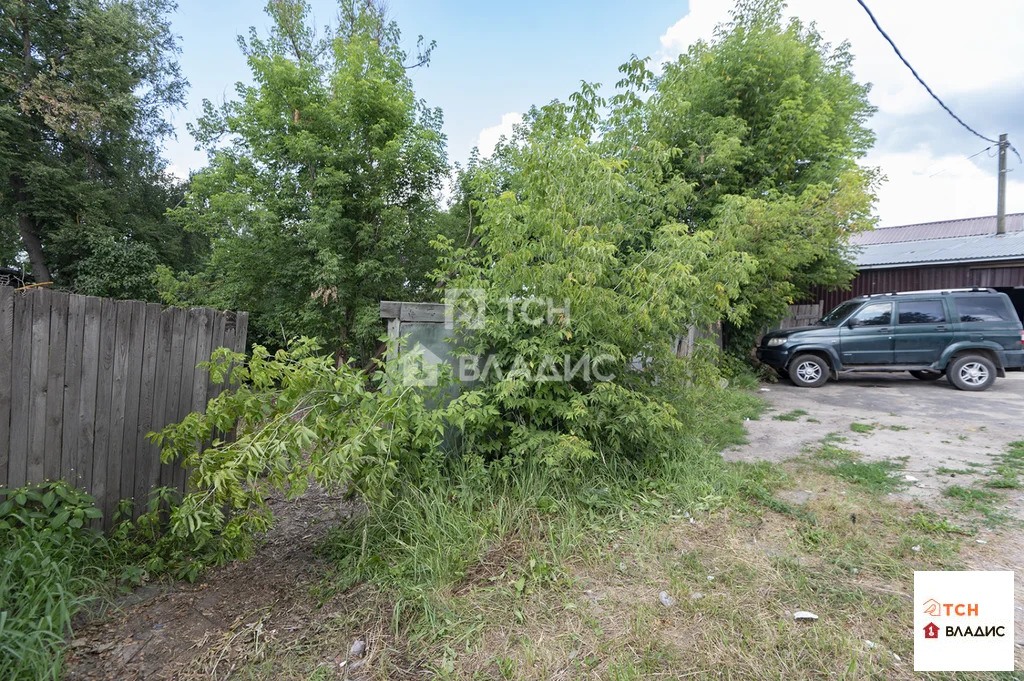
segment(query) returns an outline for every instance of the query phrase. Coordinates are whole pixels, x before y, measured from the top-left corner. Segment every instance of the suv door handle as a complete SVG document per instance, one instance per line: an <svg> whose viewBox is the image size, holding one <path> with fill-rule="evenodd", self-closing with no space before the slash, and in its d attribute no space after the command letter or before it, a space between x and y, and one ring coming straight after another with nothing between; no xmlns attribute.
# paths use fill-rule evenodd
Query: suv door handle
<svg viewBox="0 0 1024 681"><path fill-rule="evenodd" d="M938 325L936 328L937 331L944 331L946 330L946 326L944 325Z"/></svg>
<svg viewBox="0 0 1024 681"><path fill-rule="evenodd" d="M888 327L881 327L883 328L879 328L877 332L880 333L887 333L891 331L892 330Z"/></svg>

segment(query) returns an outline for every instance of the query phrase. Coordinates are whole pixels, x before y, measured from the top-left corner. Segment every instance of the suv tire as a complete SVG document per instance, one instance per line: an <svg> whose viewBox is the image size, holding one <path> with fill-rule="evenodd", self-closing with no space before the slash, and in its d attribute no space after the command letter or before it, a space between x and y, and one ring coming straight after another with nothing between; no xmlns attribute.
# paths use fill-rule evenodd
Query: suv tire
<svg viewBox="0 0 1024 681"><path fill-rule="evenodd" d="M831 370L827 362L819 356L811 354L802 354L794 358L789 365L788 374L793 383L799 387L819 387L827 382L830 376Z"/></svg>
<svg viewBox="0 0 1024 681"><path fill-rule="evenodd" d="M996 379L996 368L993 362L986 357L979 355L965 355L955 359L949 366L947 370L949 381L958 389L968 391L982 391L990 387Z"/></svg>
<svg viewBox="0 0 1024 681"><path fill-rule="evenodd" d="M943 374L939 372L918 370L913 370L909 372L916 379L924 381L934 381L942 378Z"/></svg>

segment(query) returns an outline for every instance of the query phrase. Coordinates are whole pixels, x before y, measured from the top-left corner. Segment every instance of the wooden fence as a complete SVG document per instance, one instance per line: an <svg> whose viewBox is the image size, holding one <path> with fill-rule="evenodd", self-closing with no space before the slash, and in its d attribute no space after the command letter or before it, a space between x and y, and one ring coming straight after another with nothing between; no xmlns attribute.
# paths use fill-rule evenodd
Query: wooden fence
<svg viewBox="0 0 1024 681"><path fill-rule="evenodd" d="M120 499L133 497L144 503L153 487L164 486L184 491L186 473L181 466L160 464L158 448L147 440L148 433L178 421L191 411L204 409L208 400L223 391L224 384L211 384L207 372L195 367L220 346L244 352L247 330L247 313L220 312L210 309L184 309L132 301L117 301L41 289L22 291L0 285L0 487L17 487L29 483L62 479L93 494L108 524Z"/></svg>
<svg viewBox="0 0 1024 681"><path fill-rule="evenodd" d="M817 303L796 305L790 305L788 315L781 320L778 328L785 329L812 325L823 316L823 300Z"/></svg>

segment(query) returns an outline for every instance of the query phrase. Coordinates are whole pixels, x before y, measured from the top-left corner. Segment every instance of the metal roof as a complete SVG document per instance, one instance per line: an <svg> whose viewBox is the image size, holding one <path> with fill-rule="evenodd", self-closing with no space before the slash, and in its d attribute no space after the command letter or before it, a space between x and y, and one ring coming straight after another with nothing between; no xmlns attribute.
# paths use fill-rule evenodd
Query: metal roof
<svg viewBox="0 0 1024 681"><path fill-rule="evenodd" d="M934 264L1000 260L1024 260L1024 230L1009 231L1009 216L1007 216L1007 234L999 235L992 233L951 238L940 238L892 243L875 243L860 246L859 251L853 258L859 269L865 269L907 264ZM1023 214L1017 214L1018 219Z"/></svg>
<svg viewBox="0 0 1024 681"><path fill-rule="evenodd" d="M888 227L856 234L851 237L851 243L855 245L887 244L892 243L984 235L996 235L996 216L980 217ZM1006 232L1011 233L1024 231L1024 213L1015 213L1006 215Z"/></svg>

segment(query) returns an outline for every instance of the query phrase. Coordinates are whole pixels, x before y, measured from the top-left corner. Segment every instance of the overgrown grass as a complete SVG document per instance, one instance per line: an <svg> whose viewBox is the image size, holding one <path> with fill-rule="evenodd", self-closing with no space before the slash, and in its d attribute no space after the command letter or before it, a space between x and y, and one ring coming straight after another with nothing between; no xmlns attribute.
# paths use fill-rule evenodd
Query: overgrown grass
<svg viewBox="0 0 1024 681"><path fill-rule="evenodd" d="M835 476L862 487L870 492L878 494L896 491L906 485L903 480L892 474L903 467L902 461L890 459L870 462L862 461L859 454L855 451L836 446L837 439L830 436L823 438L821 446L811 453L811 461L820 462L822 469Z"/></svg>
<svg viewBox="0 0 1024 681"><path fill-rule="evenodd" d="M62 484L55 484L0 491L5 498L0 505L0 549L3 553L0 578L0 678L16 681L35 681L60 678L65 637L70 633L72 619L91 599L105 573L100 566L108 556L104 539L89 527L90 520L98 516L91 498Z"/></svg>
<svg viewBox="0 0 1024 681"><path fill-rule="evenodd" d="M808 415L808 411L801 409L797 409L786 413L772 416L773 420L786 421L797 421L799 417Z"/></svg>
<svg viewBox="0 0 1024 681"><path fill-rule="evenodd" d="M398 489L393 501L332 530L318 549L337 566L318 590L323 599L365 581L387 591L394 600L395 620L403 622L411 639L439 640L452 632L483 626L484 621L469 622L452 611L458 607L451 594L463 584L477 579L476 566L493 562L529 562L525 547L543 545L545 570L538 570L536 555L531 568L509 578L519 592L539 579L558 579L561 565L586 541L672 514L707 511L746 496L770 477L770 466L727 466L718 453L724 447L745 442L744 419L758 416L764 408L760 400L746 392L710 390L699 411L690 415L694 426L674 456L636 461L593 461L559 475L535 460L484 463L466 455L453 460L446 476L429 485Z"/></svg>

